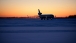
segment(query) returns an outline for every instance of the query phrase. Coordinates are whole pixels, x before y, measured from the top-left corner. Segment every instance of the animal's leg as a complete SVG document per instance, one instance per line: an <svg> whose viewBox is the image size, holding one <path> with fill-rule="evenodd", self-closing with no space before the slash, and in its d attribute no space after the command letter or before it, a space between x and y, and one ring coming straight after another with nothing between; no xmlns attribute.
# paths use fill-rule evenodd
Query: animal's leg
<svg viewBox="0 0 76 43"><path fill-rule="evenodd" d="M43 18L40 19L43 20Z"/></svg>
<svg viewBox="0 0 76 43"><path fill-rule="evenodd" d="M49 18L46 19L49 20Z"/></svg>
<svg viewBox="0 0 76 43"><path fill-rule="evenodd" d="M44 19L45 21L45 18Z"/></svg>

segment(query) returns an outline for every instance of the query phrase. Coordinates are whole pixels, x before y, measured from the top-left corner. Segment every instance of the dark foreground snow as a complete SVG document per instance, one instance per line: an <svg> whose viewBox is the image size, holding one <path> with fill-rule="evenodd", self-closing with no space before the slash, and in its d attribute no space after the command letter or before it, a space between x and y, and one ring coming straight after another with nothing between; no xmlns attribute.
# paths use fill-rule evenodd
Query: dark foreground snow
<svg viewBox="0 0 76 43"><path fill-rule="evenodd" d="M0 43L76 43L76 28L74 27L75 28L71 27L0 27Z"/></svg>
<svg viewBox="0 0 76 43"><path fill-rule="evenodd" d="M58 19L50 20L46 20L32 19L34 20L28 19L30 20L26 19L28 20L22 19L4 19L6 20L2 19L1 18L0 25L0 43L76 43L76 24L75 19Z"/></svg>

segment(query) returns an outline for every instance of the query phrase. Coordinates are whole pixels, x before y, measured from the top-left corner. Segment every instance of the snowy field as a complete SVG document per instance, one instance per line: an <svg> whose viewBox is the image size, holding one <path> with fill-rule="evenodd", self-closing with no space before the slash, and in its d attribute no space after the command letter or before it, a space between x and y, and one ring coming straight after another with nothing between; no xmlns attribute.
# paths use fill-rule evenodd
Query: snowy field
<svg viewBox="0 0 76 43"><path fill-rule="evenodd" d="M0 19L0 43L76 43L76 19L59 19L47 20L33 19Z"/></svg>
<svg viewBox="0 0 76 43"><path fill-rule="evenodd" d="M34 19L0 19L0 27L75 27L76 25L76 19L58 19L46 20Z"/></svg>

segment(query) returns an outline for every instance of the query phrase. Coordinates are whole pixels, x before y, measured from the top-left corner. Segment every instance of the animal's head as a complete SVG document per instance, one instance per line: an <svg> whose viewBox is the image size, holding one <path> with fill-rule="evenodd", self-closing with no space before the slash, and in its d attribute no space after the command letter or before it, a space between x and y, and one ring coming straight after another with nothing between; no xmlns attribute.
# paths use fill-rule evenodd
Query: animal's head
<svg viewBox="0 0 76 43"><path fill-rule="evenodd" d="M42 14L38 8L38 15L41 15Z"/></svg>

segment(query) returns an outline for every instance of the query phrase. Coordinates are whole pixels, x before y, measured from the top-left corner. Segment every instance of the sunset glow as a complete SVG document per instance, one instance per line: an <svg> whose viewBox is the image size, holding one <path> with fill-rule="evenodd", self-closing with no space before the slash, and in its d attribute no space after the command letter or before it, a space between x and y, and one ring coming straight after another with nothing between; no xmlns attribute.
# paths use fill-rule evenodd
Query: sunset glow
<svg viewBox="0 0 76 43"><path fill-rule="evenodd" d="M38 9L40 9L40 11L44 14L53 14L58 17L66 17L67 16L76 14L76 0L0 0L0 17L22 17L33 16L37 16L38 14Z"/></svg>

